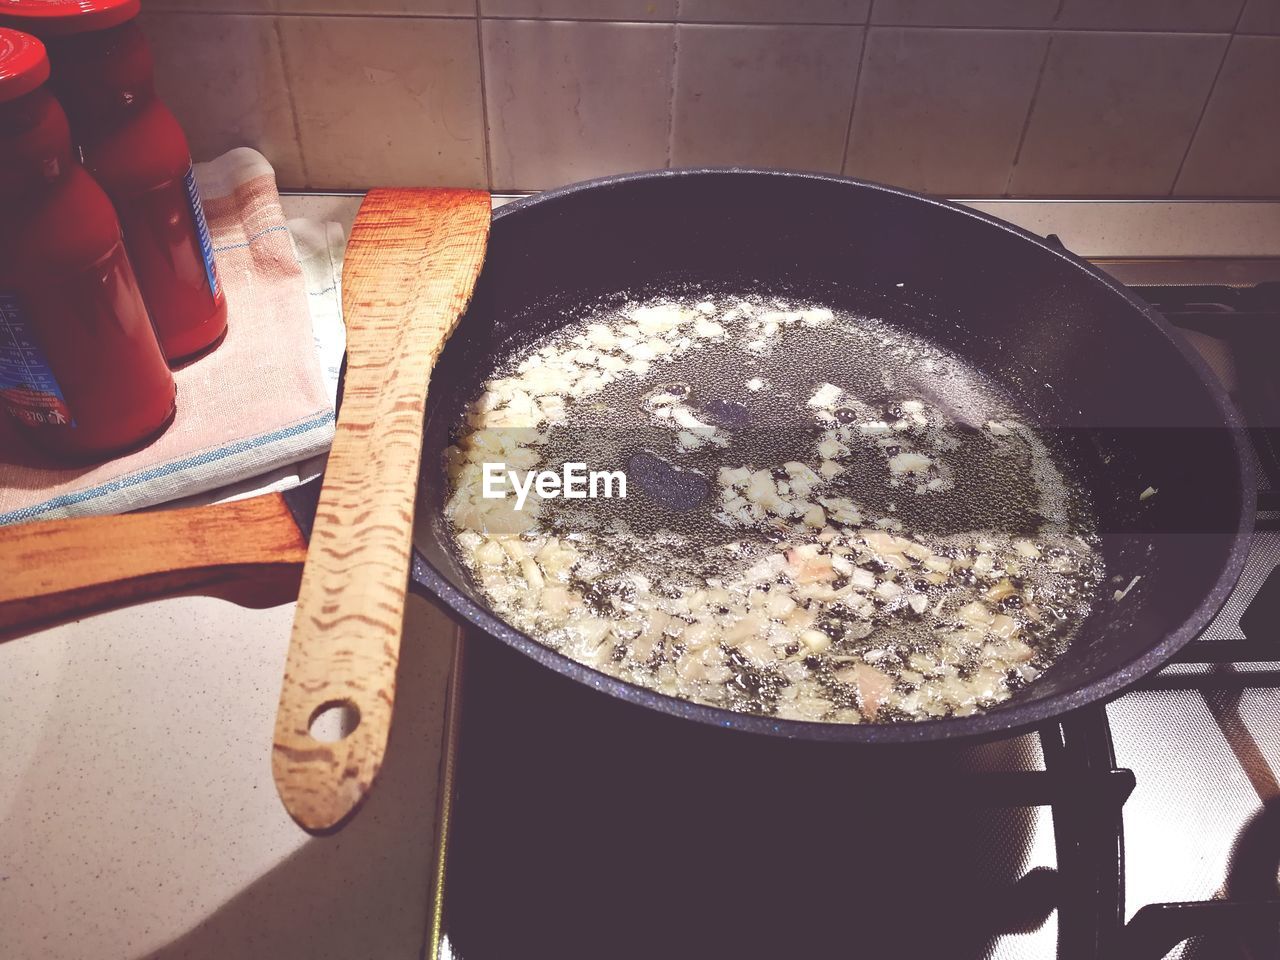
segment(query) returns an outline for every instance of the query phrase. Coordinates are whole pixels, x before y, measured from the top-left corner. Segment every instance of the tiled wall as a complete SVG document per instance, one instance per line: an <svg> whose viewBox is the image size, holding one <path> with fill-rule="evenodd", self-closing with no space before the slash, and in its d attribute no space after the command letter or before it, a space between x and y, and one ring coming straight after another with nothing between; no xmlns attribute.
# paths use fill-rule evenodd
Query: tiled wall
<svg viewBox="0 0 1280 960"><path fill-rule="evenodd" d="M847 173L946 195L1085 196L1280 196L1280 0L144 0L144 23L156 52L161 91L185 124L198 159L242 143L257 146L275 162L282 185L331 188L444 183L507 190L536 189L621 170L705 164L776 166Z"/></svg>

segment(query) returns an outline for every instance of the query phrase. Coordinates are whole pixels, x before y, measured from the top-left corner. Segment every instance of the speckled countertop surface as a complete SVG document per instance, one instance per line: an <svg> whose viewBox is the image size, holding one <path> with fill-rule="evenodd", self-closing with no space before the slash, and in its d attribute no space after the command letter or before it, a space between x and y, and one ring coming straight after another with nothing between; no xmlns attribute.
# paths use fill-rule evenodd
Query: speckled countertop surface
<svg viewBox="0 0 1280 960"><path fill-rule="evenodd" d="M345 829L333 837L313 838L292 823L276 795L270 768L271 736L293 605L255 612L204 597L145 604L7 642L0 649L0 952L4 960L132 960L136 958L309 958L418 958L426 929L444 693L454 636L452 624L425 603L411 597L400 666L396 716L384 770L366 805Z"/></svg>
<svg viewBox="0 0 1280 960"><path fill-rule="evenodd" d="M397 709L387 761L377 788L353 822L331 838L312 838L290 821L276 796L270 770L271 734L293 605L255 612L206 598L169 600L104 615L0 644L0 960L166 960L170 958L260 960L409 960L420 956L428 923L437 775L446 683L456 632L440 612L411 596L398 684ZM973 202L1039 233L1057 232L1070 249L1090 257L1280 256L1280 204ZM284 197L286 214L351 223L358 196Z"/></svg>

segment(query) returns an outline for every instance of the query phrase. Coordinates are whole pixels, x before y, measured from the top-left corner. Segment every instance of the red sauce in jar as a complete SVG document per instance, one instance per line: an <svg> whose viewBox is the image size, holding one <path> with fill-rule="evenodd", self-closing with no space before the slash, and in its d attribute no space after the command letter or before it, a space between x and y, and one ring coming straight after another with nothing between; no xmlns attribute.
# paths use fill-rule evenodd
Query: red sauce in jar
<svg viewBox="0 0 1280 960"><path fill-rule="evenodd" d="M0 211L0 384L0 404L42 448L73 458L101 458L147 441L165 429L175 415L175 384L157 340L123 242L120 224L105 192L74 158L66 113L43 85L50 69L41 41L19 32L0 28Z"/></svg>
<svg viewBox="0 0 1280 960"><path fill-rule="evenodd" d="M66 109L86 166L113 200L123 226L127 248L164 351L171 362L188 359L217 344L227 328L227 306L217 275L205 218L194 179L188 141L174 116L154 93L152 56L136 18L139 0L8 0L0 5L6 22L44 38L52 64L51 86Z"/></svg>

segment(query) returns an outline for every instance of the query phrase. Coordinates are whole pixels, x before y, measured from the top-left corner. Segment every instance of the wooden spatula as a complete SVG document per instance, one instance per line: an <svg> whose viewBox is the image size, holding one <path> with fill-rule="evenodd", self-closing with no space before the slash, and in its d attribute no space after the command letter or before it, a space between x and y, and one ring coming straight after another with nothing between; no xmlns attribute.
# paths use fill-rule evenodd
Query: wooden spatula
<svg viewBox="0 0 1280 960"><path fill-rule="evenodd" d="M345 390L304 567L274 735L273 772L279 794L292 817L307 830L326 831L341 824L362 802L381 767L391 721L409 563L427 389L432 367L468 302L484 258L490 220L490 196L485 192L443 189L379 189L365 196L343 267L343 310L348 332ZM332 707L343 707L355 728L337 742L319 742L310 732L316 716Z"/></svg>

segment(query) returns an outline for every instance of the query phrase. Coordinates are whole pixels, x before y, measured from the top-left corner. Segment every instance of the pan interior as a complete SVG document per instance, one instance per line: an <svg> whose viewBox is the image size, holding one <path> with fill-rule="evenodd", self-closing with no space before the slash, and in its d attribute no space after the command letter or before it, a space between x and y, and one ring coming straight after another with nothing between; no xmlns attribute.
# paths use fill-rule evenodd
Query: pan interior
<svg viewBox="0 0 1280 960"><path fill-rule="evenodd" d="M1087 497L1036 432L1031 417L969 363L883 319L884 300L847 290L837 308L742 280L732 285L673 278L585 303L539 304L538 313L561 313L570 323L499 365L482 407L469 407L460 442L487 461L515 455L522 467L559 472L569 462L626 476L625 498L533 499L537 522L502 505L497 527L475 477L461 482L451 508L463 564L476 573L467 584L510 621L554 648L626 680L740 711L802 719L903 720L991 706L1042 672L1069 642L1095 594L1101 567L1089 541L1093 528ZM486 534L516 519L530 523L552 551L578 548L581 564L560 573L584 603L571 628L539 598L543 576L525 560L507 560ZM519 384L569 410L541 431L511 429L504 404ZM769 473L782 498L766 511L725 484L725 474ZM619 370L610 384L583 397L568 388L576 378L597 377L606 358ZM1009 595L986 596L999 615L989 634L966 620L992 614L982 598L999 584ZM753 628L747 598L775 603L771 619ZM810 581L793 551L827 549ZM627 345L636 320L654 336L627 347L614 344L615 330ZM909 317L921 309L898 299L892 311ZM604 643L594 632L609 623L615 639ZM894 470L913 457L920 472ZM945 572L926 567L931 549ZM724 586L720 601L697 600ZM899 554L890 542L924 554ZM821 517L800 521L807 508Z"/></svg>

